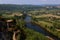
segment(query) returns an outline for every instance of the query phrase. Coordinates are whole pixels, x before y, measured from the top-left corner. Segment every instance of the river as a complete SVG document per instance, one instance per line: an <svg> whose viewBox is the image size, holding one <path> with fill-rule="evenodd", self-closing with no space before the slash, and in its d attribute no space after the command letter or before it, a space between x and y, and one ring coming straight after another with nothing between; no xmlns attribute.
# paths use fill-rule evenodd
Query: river
<svg viewBox="0 0 60 40"><path fill-rule="evenodd" d="M55 40L60 40L60 38L56 37L56 36L49 32L48 32L39 26L35 25L31 23L31 17L27 15L25 19L26 23L26 27L34 30L40 33L41 33L47 37L47 36Z"/></svg>

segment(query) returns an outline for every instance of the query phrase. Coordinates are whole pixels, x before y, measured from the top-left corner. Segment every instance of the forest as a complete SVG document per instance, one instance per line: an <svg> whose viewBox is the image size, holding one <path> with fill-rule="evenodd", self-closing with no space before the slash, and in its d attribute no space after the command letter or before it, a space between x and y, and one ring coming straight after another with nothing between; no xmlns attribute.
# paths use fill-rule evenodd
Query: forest
<svg viewBox="0 0 60 40"><path fill-rule="evenodd" d="M36 5L20 5L6 4L0 4L0 33L1 37L0 35L0 40L56 40L54 39L59 40L60 40L60 8L57 6L60 6L60 5L44 5L46 6L40 5L42 6Z"/></svg>

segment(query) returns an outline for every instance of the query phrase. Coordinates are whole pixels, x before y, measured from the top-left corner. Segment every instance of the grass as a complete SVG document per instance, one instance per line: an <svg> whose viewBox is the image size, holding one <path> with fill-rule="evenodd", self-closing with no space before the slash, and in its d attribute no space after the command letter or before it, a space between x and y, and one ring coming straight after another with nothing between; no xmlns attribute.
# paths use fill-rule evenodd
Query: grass
<svg viewBox="0 0 60 40"><path fill-rule="evenodd" d="M38 21L37 24L43 27L56 36L60 38L60 31L56 30L57 28L52 24L54 23L51 23L43 21Z"/></svg>
<svg viewBox="0 0 60 40"><path fill-rule="evenodd" d="M25 31L27 36L26 40L50 40L42 34L31 29L27 28L23 30Z"/></svg>
<svg viewBox="0 0 60 40"><path fill-rule="evenodd" d="M35 20L37 21L34 21L38 23L36 24L38 24L45 28L53 34L60 38L60 30L59 32L60 29L58 31L57 28L60 28L60 22L59 19L60 21L60 16L54 15L49 15L51 14L45 15L46 14L39 16L35 16ZM51 18L48 17L53 17ZM54 19L54 17L55 17L55 18Z"/></svg>
<svg viewBox="0 0 60 40"><path fill-rule="evenodd" d="M36 18L43 17L53 17L60 18L60 16L49 14L42 14L44 15L35 16Z"/></svg>
<svg viewBox="0 0 60 40"><path fill-rule="evenodd" d="M42 21L38 21L38 23L45 26L45 25L50 26L52 26L52 24L48 22Z"/></svg>

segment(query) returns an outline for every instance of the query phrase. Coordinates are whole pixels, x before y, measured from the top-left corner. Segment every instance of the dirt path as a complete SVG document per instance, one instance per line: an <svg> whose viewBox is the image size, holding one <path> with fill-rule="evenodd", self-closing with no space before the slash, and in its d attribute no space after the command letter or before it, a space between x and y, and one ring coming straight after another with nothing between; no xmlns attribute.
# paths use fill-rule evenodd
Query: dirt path
<svg viewBox="0 0 60 40"><path fill-rule="evenodd" d="M13 40L17 40L16 35L19 31L20 33L20 30L18 30L14 32L13 35Z"/></svg>
<svg viewBox="0 0 60 40"><path fill-rule="evenodd" d="M13 40L17 40L15 36L16 34L16 32L14 32L13 35Z"/></svg>

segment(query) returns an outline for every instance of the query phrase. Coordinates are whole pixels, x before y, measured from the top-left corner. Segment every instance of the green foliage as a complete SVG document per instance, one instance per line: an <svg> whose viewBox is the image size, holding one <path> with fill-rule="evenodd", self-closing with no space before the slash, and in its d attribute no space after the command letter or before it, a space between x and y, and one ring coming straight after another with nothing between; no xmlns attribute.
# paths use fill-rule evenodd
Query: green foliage
<svg viewBox="0 0 60 40"><path fill-rule="evenodd" d="M60 38L60 18L57 18L57 17L49 17L49 16L45 17L42 16L42 17L38 17L39 15L37 15L37 17L36 16L33 16L33 19L32 19L35 22L36 22L43 27L45 28L49 31L54 35ZM41 15L40 15L41 16Z"/></svg>
<svg viewBox="0 0 60 40"><path fill-rule="evenodd" d="M47 38L42 34L30 29L27 28L23 30L25 31L27 36L26 35L26 40L50 40Z"/></svg>

